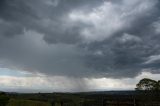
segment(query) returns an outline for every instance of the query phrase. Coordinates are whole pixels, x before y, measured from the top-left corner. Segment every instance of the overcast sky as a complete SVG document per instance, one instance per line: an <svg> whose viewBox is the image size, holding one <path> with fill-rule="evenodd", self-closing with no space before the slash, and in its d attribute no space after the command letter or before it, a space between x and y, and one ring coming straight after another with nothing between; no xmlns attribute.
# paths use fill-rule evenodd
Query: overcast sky
<svg viewBox="0 0 160 106"><path fill-rule="evenodd" d="M135 85L140 79L146 77L156 79L160 78L160 1L158 0L0 0L0 86L1 84L0 90L9 91L32 92L74 91L108 90L129 90L134 89Z"/></svg>

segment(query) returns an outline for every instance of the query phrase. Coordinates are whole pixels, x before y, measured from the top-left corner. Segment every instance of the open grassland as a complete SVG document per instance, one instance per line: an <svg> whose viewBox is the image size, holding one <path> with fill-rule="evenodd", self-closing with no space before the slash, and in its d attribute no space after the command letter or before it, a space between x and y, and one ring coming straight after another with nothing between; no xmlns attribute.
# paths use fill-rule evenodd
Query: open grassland
<svg viewBox="0 0 160 106"><path fill-rule="evenodd" d="M2 95L0 99L0 106L52 106L94 106L129 106L133 105L140 106L160 106L160 92L150 92L144 91L146 92L138 91L134 92L128 91L129 92L125 91L121 92L97 92L79 93L43 93L25 94L16 94L18 93ZM3 100L6 105L1 105L2 103Z"/></svg>
<svg viewBox="0 0 160 106"><path fill-rule="evenodd" d="M51 106L49 103L45 102L36 101L28 100L21 100L11 99L8 104L7 106Z"/></svg>

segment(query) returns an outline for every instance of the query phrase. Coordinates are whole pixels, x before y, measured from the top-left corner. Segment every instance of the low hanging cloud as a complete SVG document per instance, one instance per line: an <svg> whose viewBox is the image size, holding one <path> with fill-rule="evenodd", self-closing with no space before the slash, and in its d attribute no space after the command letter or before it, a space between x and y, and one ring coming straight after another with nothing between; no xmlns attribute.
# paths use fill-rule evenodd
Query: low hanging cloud
<svg viewBox="0 0 160 106"><path fill-rule="evenodd" d="M57 76L88 77L134 77L146 69L150 71L150 72L159 73L159 65L160 61L159 57L160 53L159 32L160 21L159 20L160 14L158 13L160 4L158 0L150 1L152 0L136 0L132 1L124 0L120 1L114 0L67 0L26 0L0 0L0 66L6 68L24 70L33 73L41 73L46 75Z"/></svg>

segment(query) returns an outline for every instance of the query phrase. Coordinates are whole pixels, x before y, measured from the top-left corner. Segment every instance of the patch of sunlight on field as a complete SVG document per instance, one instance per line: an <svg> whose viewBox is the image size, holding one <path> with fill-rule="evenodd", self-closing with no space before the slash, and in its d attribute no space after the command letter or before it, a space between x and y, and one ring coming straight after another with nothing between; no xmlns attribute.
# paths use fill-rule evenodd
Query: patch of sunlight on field
<svg viewBox="0 0 160 106"><path fill-rule="evenodd" d="M49 103L45 102L36 101L28 100L20 100L12 99L8 102L10 103L6 106L51 106Z"/></svg>

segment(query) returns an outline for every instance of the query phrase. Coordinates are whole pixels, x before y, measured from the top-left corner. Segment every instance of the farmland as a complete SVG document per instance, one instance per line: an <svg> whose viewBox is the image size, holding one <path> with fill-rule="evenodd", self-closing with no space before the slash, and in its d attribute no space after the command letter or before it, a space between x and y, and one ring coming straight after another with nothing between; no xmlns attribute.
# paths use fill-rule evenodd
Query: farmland
<svg viewBox="0 0 160 106"><path fill-rule="evenodd" d="M51 106L49 103L45 102L38 101L26 100L24 100L12 99L8 101L10 102L6 105L9 106Z"/></svg>
<svg viewBox="0 0 160 106"><path fill-rule="evenodd" d="M33 93L28 94L14 93L6 93L6 95L9 99L8 103L5 105L0 105L1 106L160 106L160 92L147 92L129 91L109 91L107 92L98 92L72 93Z"/></svg>

